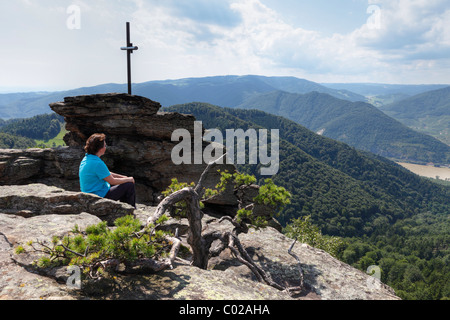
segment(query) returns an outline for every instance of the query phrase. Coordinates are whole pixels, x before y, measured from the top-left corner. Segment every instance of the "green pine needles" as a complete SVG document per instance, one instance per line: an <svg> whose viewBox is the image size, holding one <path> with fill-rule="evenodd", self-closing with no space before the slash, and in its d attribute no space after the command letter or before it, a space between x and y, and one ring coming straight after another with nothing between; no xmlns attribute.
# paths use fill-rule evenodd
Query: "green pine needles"
<svg viewBox="0 0 450 320"><path fill-rule="evenodd" d="M290 203L291 194L283 187L275 185L272 179L265 179L264 184L260 186L258 195L253 199L254 203L269 206L278 216L278 212L286 205ZM221 176L219 182L214 189L206 188L201 200L205 200L218 194L225 191L228 184L232 185L234 189L244 186L249 186L256 183L256 178L252 175L235 172L234 174L228 172L227 170L223 171L218 170ZM254 227L259 228L267 226L267 218L254 216L251 207L240 207L237 212L235 219L238 223L245 221ZM187 187L195 187L194 181L191 184L180 182L175 178L171 180L171 184L162 194L166 197L175 192ZM171 214L178 217L186 217L187 204L184 199L176 204L172 210ZM205 206L200 200L200 209Z"/></svg>
<svg viewBox="0 0 450 320"><path fill-rule="evenodd" d="M318 226L312 224L311 220L311 216L306 216L296 219L292 219L290 224L289 224L284 228L283 232L286 236L297 240L302 243L306 243L313 247L323 250L331 254L332 256L337 257L342 250L345 246L345 241L338 237L323 236Z"/></svg>
<svg viewBox="0 0 450 320"><path fill-rule="evenodd" d="M28 245L36 251L47 254L36 262L37 267L44 268L65 265L75 265L80 267L84 273L93 278L103 275L106 268L113 263L116 267L120 263L128 264L143 259L157 259L161 257L165 257L170 249L171 243L165 238L170 233L155 229L169 219L164 215L158 220L156 225L149 225L142 229L141 222L132 216L125 216L115 220L115 226L110 229L104 221L88 227L83 232L76 225L70 234L63 237L53 237L50 244L43 242L29 242ZM15 250L17 254L25 252L24 247L20 246Z"/></svg>

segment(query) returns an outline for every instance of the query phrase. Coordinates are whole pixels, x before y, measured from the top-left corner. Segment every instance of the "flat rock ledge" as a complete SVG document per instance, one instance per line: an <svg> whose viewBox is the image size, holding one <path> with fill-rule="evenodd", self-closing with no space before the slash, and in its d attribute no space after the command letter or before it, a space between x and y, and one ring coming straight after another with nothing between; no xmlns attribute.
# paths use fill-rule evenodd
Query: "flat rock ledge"
<svg viewBox="0 0 450 320"><path fill-rule="evenodd" d="M5 213L9 213L27 218L39 215L57 214L61 215L70 214L78 214L82 212L90 213L101 218L112 225L116 219L122 216L133 214L134 208L130 205L102 198L92 194L69 191L56 187L38 183L34 184L15 186L0 186L0 208Z"/></svg>

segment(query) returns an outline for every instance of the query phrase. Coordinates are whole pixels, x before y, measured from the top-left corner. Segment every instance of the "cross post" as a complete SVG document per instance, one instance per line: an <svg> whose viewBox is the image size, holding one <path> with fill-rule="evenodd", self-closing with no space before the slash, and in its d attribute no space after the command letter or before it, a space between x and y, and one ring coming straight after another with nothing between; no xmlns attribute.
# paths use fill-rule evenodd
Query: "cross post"
<svg viewBox="0 0 450 320"><path fill-rule="evenodd" d="M126 42L126 47L121 47L121 50L126 50L127 52L127 63L128 83L128 94L132 95L131 75L131 54L132 54L134 50L138 50L138 47L133 45L130 40L130 24L128 21L126 24L126 38L127 44Z"/></svg>

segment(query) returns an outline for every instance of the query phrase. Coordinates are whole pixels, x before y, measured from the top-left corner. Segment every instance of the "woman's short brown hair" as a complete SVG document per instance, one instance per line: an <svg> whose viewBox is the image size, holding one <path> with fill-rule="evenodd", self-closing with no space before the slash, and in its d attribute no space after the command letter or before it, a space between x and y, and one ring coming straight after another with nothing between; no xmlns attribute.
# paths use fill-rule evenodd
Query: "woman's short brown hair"
<svg viewBox="0 0 450 320"><path fill-rule="evenodd" d="M97 133L96 133L92 135L87 139L84 149L86 153L95 155L100 149L104 147L106 138L105 134Z"/></svg>

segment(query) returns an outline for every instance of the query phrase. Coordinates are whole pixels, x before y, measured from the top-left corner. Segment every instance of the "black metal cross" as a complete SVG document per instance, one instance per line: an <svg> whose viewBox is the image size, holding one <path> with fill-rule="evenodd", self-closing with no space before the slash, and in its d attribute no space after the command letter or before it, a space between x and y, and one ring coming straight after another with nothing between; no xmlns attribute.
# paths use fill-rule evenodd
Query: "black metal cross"
<svg viewBox="0 0 450 320"><path fill-rule="evenodd" d="M126 24L126 32L127 42L126 47L121 47L121 50L126 50L127 52L127 58L128 78L128 94L132 95L131 80L131 54L134 50L138 50L138 47L133 45L130 41L130 24L128 21Z"/></svg>

